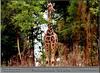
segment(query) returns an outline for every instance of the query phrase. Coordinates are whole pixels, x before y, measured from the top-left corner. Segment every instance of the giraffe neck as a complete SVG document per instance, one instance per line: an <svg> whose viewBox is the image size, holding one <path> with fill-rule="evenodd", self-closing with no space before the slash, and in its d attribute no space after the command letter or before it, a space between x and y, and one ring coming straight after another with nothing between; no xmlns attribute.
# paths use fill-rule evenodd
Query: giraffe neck
<svg viewBox="0 0 100 73"><path fill-rule="evenodd" d="M51 15L48 14L48 28L52 27L51 26Z"/></svg>
<svg viewBox="0 0 100 73"><path fill-rule="evenodd" d="M54 34L53 30L50 26L47 31L47 35L50 36Z"/></svg>
<svg viewBox="0 0 100 73"><path fill-rule="evenodd" d="M47 4L49 5L47 6L48 8L48 27L51 26L52 14L55 10L53 7L54 6L51 2Z"/></svg>

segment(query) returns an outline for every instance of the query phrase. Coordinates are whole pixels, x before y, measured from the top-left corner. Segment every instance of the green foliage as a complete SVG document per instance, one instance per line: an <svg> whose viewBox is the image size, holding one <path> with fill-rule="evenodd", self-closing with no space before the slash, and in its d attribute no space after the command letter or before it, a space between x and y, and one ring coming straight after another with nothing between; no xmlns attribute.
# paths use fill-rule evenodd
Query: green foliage
<svg viewBox="0 0 100 73"><path fill-rule="evenodd" d="M89 0L90 6L90 10L91 14L96 16L99 15L99 0Z"/></svg>
<svg viewBox="0 0 100 73"><path fill-rule="evenodd" d="M2 24L0 27L2 33L5 29L6 27L7 26Z"/></svg>
<svg viewBox="0 0 100 73"><path fill-rule="evenodd" d="M1 46L2 50L1 52L2 54L2 63L5 60L7 64L11 56L18 53L17 51L16 36L16 31L20 32L19 33L20 45L22 51L23 47L23 43L22 40L25 38L22 36L25 36L29 34L30 33L29 29L30 31L31 27L37 26L37 24L41 24L46 23L45 19L43 17L43 7L42 9L44 2L45 4L45 0L40 1L34 0L2 0L1 3L2 1L1 6L2 4L1 9L1 33L2 37L1 35L2 41L1 39L2 45L1 43L2 48Z"/></svg>
<svg viewBox="0 0 100 73"><path fill-rule="evenodd" d="M43 18L43 13L41 12L42 8L41 8L40 4L44 3L46 1L32 1L28 2L24 0L15 0L17 1L12 1L8 3L8 8L10 11L14 11L16 13L11 17L12 23L14 23L16 27L20 27L21 32L24 33L28 33L25 31L27 31L32 27L36 26L35 20L36 21L41 23L39 24L45 23L45 20Z"/></svg>
<svg viewBox="0 0 100 73"><path fill-rule="evenodd" d="M68 7L68 11L69 15L74 16L76 14L77 8L77 4L78 0L70 0L70 6Z"/></svg>

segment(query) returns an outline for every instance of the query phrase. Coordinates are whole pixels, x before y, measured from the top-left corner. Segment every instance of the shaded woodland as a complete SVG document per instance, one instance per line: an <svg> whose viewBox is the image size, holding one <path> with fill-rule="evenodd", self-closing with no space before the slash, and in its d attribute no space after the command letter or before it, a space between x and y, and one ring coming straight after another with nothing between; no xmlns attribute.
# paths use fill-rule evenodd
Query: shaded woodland
<svg viewBox="0 0 100 73"><path fill-rule="evenodd" d="M99 32L99 12L100 14L99 5L99 0L63 0L65 1L57 0L42 0L38 1L34 0L1 0L1 64L2 66L21 67L31 67L36 66L45 67L46 63L45 62L45 51L43 46L44 44L44 40L41 38L43 37L42 34L44 33L39 26L43 25L44 24L48 24L47 20L45 20L43 16L45 12L46 9L47 11L47 6L48 2L54 3L54 7L55 11L52 15L52 26L55 33L57 34L58 38L58 47L56 55L56 63L55 67L65 67L76 66L80 67L95 66L99 66L99 61L100 63L99 56L100 56L99 51L100 51L98 46ZM42 46L39 46L39 47L41 55L39 58L34 57L35 53L34 49L37 49L33 46L37 43L33 42L36 40L40 42Z"/></svg>

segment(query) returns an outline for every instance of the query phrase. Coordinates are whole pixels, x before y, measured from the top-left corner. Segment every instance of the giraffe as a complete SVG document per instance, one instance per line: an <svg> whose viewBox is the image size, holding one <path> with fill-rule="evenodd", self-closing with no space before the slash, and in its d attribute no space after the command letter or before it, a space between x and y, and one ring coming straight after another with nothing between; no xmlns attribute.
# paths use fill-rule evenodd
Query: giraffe
<svg viewBox="0 0 100 73"><path fill-rule="evenodd" d="M55 9L54 9L52 4L50 2L48 5L48 29L44 37L44 44L46 56L46 65L49 66L54 66L55 64L55 56L57 48L57 44L58 40L57 34L56 34L51 26L51 22L50 24L51 19L51 15L54 10L55 12Z"/></svg>

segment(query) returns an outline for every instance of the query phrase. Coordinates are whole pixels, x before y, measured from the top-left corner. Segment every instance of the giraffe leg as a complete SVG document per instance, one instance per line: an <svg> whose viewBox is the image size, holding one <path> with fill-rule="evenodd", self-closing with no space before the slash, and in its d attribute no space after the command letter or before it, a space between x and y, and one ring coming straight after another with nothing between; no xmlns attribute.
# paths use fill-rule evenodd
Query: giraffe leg
<svg viewBox="0 0 100 73"><path fill-rule="evenodd" d="M46 53L46 66L50 65L49 64L49 53L47 48L45 49Z"/></svg>
<svg viewBox="0 0 100 73"><path fill-rule="evenodd" d="M48 45L48 43L45 50L46 52L46 66L49 66L50 62L49 64L49 57L50 53Z"/></svg>
<svg viewBox="0 0 100 73"><path fill-rule="evenodd" d="M52 39L51 44L51 66L55 66L56 62L56 61L55 58L56 60L55 55L57 48L56 46L58 45L56 44L57 42L54 36L52 36L51 41Z"/></svg>
<svg viewBox="0 0 100 73"><path fill-rule="evenodd" d="M55 64L55 48L52 48L51 51L51 66L54 66Z"/></svg>
<svg viewBox="0 0 100 73"><path fill-rule="evenodd" d="M49 58L47 53L46 56L46 66L49 66Z"/></svg>

